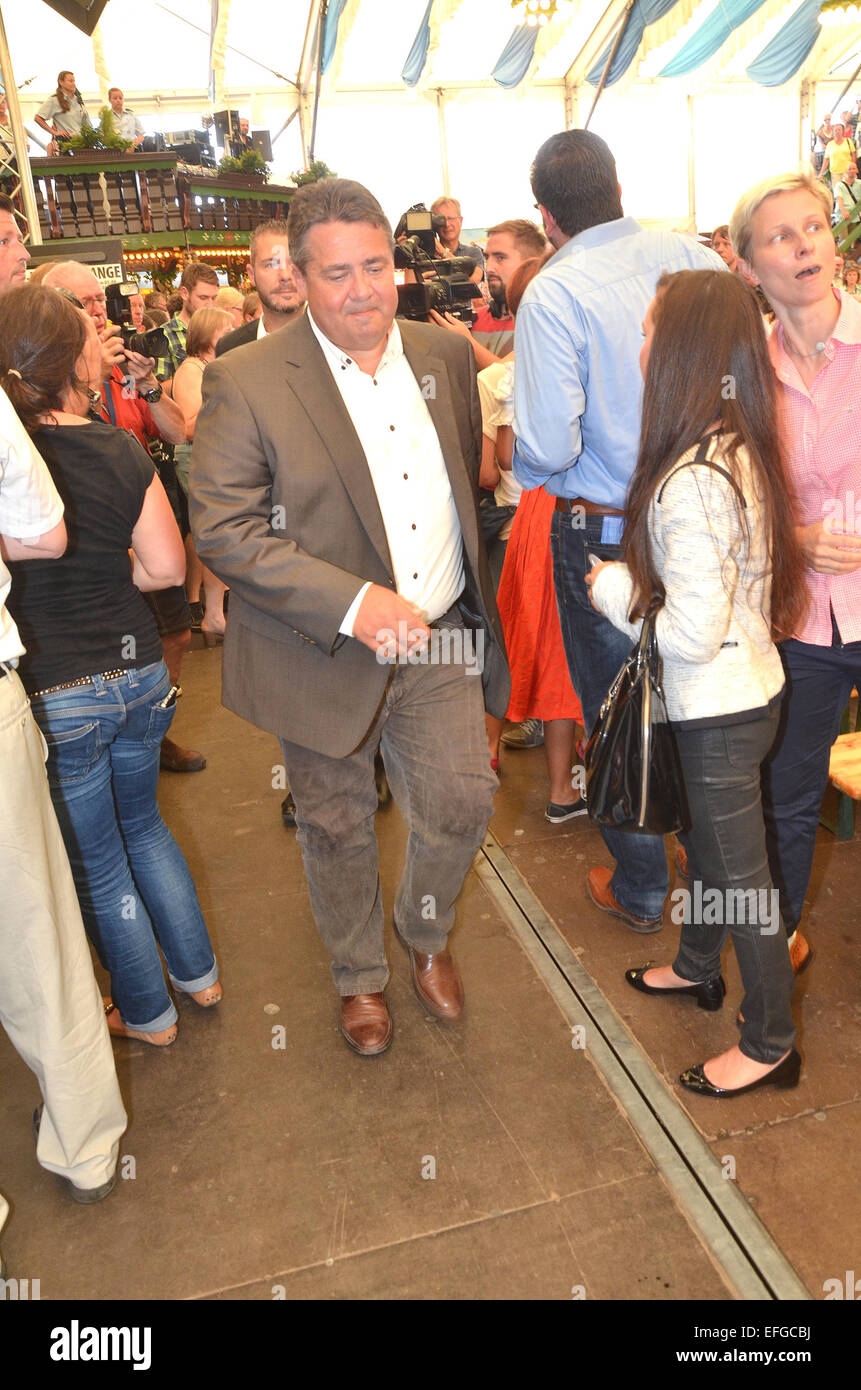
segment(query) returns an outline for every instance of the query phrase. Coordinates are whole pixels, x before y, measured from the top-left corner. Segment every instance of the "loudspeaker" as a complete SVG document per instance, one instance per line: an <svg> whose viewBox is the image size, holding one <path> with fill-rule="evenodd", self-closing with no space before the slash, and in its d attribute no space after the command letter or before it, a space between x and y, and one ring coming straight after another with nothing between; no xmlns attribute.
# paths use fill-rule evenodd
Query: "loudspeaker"
<svg viewBox="0 0 861 1390"><path fill-rule="evenodd" d="M251 133L252 148L267 162L272 162L272 149L270 132L267 130L256 130Z"/></svg>
<svg viewBox="0 0 861 1390"><path fill-rule="evenodd" d="M49 7L86 34L91 36L109 0L45 0Z"/></svg>

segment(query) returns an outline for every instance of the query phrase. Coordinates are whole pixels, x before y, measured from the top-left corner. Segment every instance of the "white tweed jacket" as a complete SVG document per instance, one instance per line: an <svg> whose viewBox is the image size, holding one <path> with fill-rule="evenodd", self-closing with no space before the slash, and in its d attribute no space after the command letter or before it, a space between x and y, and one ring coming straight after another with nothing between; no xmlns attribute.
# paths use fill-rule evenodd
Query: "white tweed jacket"
<svg viewBox="0 0 861 1390"><path fill-rule="evenodd" d="M738 452L736 476L746 503L740 524L734 490L728 479L705 462L692 463L697 451L693 447L668 471L651 504L649 525L656 568L666 589L666 601L657 618L656 629L669 719L690 728L701 724L739 722L768 706L784 686L783 667L769 630L771 572L763 526L762 505L746 453ZM594 601L611 622L635 640L641 624L627 621L634 587L626 564L615 563L602 569L593 586ZM704 457L727 470L722 435L714 435Z"/></svg>

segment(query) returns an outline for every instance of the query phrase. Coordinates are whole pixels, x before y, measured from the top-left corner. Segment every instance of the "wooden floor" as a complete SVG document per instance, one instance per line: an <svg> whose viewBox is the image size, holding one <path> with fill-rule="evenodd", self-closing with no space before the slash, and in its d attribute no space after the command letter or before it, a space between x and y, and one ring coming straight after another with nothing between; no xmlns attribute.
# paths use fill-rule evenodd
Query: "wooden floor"
<svg viewBox="0 0 861 1390"><path fill-rule="evenodd" d="M732 1300L731 1281L690 1223L588 1054L571 1046L571 1029L482 881L469 874L453 941L469 1004L464 1022L449 1026L430 1019L411 992L404 953L388 935L395 1043L380 1059L356 1058L341 1040L328 963L311 919L295 835L281 824L277 742L229 714L220 705L220 651L193 650L187 661L174 736L206 753L209 767L196 775L162 775L162 811L187 855L221 963L226 999L207 1014L181 1001L179 1042L164 1054L120 1039L113 1046L130 1122L121 1147L123 1179L106 1203L82 1209L35 1160L29 1120L39 1092L28 1069L0 1035L0 1186L12 1208L1 1245L11 1275L40 1279L41 1299L473 1299ZM585 873L605 858L601 839L585 817L555 828L543 820L546 786L542 751L504 753L492 833L693 1121L782 1249L815 1300L857 1265L861 1219L857 1197L857 1156L861 1142L859 941L861 836L842 844L823 831L816 861L808 934L818 957L797 987L795 1012L805 1064L797 1091L760 1093L724 1104L690 1096L674 1084L679 1071L732 1043L740 988L731 950L725 963L730 994L720 1014L636 995L624 983L626 967L673 958L677 927L643 939L598 911L584 895ZM395 808L377 817L388 919L402 859L405 831Z"/></svg>

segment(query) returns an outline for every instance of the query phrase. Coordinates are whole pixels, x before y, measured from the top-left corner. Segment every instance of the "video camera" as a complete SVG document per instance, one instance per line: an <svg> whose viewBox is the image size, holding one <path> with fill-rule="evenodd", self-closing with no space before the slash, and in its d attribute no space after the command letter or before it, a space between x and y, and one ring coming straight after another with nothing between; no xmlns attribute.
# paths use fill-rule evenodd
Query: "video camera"
<svg viewBox="0 0 861 1390"><path fill-rule="evenodd" d="M471 306L472 299L481 298L477 285L469 278L476 266L469 257L435 258L436 242L445 225L445 219L428 211L420 202L403 214L395 230L394 263L396 270L411 270L417 283L398 285L398 302L397 317L428 322L431 309L443 314L447 313L471 326L477 317Z"/></svg>
<svg viewBox="0 0 861 1390"><path fill-rule="evenodd" d="M134 327L128 302L130 296L140 293L138 285L133 282L113 282L106 287L107 310L109 320L119 326L121 339L127 351L131 351L156 360L165 359L170 356L170 345L162 327L155 328L143 333Z"/></svg>

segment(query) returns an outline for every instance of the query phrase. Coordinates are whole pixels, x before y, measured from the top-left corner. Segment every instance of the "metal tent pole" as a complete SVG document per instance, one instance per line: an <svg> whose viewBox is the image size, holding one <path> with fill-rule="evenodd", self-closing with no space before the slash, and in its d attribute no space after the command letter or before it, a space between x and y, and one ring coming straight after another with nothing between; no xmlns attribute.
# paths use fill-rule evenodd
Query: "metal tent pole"
<svg viewBox="0 0 861 1390"><path fill-rule="evenodd" d="M28 238L32 245L42 245L42 239L35 193L28 153L28 140L24 129L3 17L0 8L0 68L2 72L20 182L20 189L28 230Z"/></svg>

